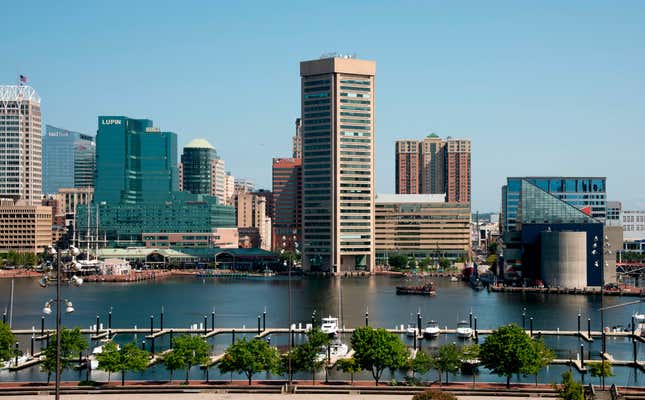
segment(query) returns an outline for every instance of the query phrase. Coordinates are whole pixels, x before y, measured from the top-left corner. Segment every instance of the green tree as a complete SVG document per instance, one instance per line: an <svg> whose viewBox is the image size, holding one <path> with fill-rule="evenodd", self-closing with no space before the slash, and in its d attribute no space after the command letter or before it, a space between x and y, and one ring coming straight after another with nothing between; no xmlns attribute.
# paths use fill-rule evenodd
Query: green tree
<svg viewBox="0 0 645 400"><path fill-rule="evenodd" d="M170 376L169 380L172 384L173 377L173 373L175 370L182 369L186 367L186 363L184 357L179 353L175 351L171 351L165 355L162 360L163 364L168 371L169 369Z"/></svg>
<svg viewBox="0 0 645 400"><path fill-rule="evenodd" d="M15 356L15 346L14 348L15 341L15 337L8 325L0 322L0 362L8 360Z"/></svg>
<svg viewBox="0 0 645 400"><path fill-rule="evenodd" d="M425 257L419 261L419 267L423 269L424 269L428 268L431 264L432 262L431 258L427 257Z"/></svg>
<svg viewBox="0 0 645 400"><path fill-rule="evenodd" d="M438 372L440 386L442 383L441 376L442 372L445 372L446 383L448 383L448 374L457 372L461 363L462 355L455 343L449 343L441 346L434 358L434 365Z"/></svg>
<svg viewBox="0 0 645 400"><path fill-rule="evenodd" d="M108 384L111 379L111 373L120 371L120 358L118 346L114 342L110 341L102 346L102 352L96 355L98 362L98 369L108 372Z"/></svg>
<svg viewBox="0 0 645 400"><path fill-rule="evenodd" d="M412 372L412 377L414 381L416 378L416 373L423 375L427 373L433 367L434 363L434 359L427 353L419 349L416 354L414 358L410 358L408 361L409 367Z"/></svg>
<svg viewBox="0 0 645 400"><path fill-rule="evenodd" d="M360 367L356 360L352 357L348 358L339 359L336 364L336 367L340 370L345 373L350 373L351 384L353 385L354 381L354 374L361 371Z"/></svg>
<svg viewBox="0 0 645 400"><path fill-rule="evenodd" d="M465 368L469 368L471 370L473 379L473 387L475 387L475 384L477 372L477 362L479 358L480 354L480 346L477 344L473 344L469 345L466 345L461 348L461 359L462 363L461 367L463 373Z"/></svg>
<svg viewBox="0 0 645 400"><path fill-rule="evenodd" d="M571 371L567 371L562 374L562 379L561 386L555 388L558 392L559 396L562 400L584 400L584 395L583 386L578 382L574 380L573 375Z"/></svg>
<svg viewBox="0 0 645 400"><path fill-rule="evenodd" d="M449 259L442 257L441 257L439 261L439 264L442 269L445 270L449 269L452 265L451 261Z"/></svg>
<svg viewBox="0 0 645 400"><path fill-rule="evenodd" d="M61 328L60 333L60 370L61 372L70 366L70 365L77 355L88 347L87 343L83 338L79 327L72 329ZM47 373L49 384L52 372L56 372L56 341L52 340L44 351L45 358L40 368Z"/></svg>
<svg viewBox="0 0 645 400"><path fill-rule="evenodd" d="M315 384L315 372L324 366L326 362L326 357L321 358L319 354L326 351L326 347L330 342L330 338L328 334L324 333L318 328L314 328L307 333L307 342L296 346L293 352L292 366L295 370L312 372L312 383Z"/></svg>
<svg viewBox="0 0 645 400"><path fill-rule="evenodd" d="M121 375L121 380L122 386L124 386L125 378L125 373L129 371L134 371L141 372L145 370L149 364L150 356L148 351L138 348L135 342L124 345L119 351L119 357L118 364Z"/></svg>
<svg viewBox="0 0 645 400"><path fill-rule="evenodd" d="M398 270L403 269L407 266L408 262L408 257L403 254L398 253L394 253L388 256L388 263L393 269Z"/></svg>
<svg viewBox="0 0 645 400"><path fill-rule="evenodd" d="M278 352L275 348L270 347L266 341L257 339L248 340L244 338L239 340L227 348L224 357L218 364L218 369L223 373L233 372L244 373L248 380L248 384L251 385L253 375L259 372L266 371L273 372L278 370L280 360Z"/></svg>
<svg viewBox="0 0 645 400"><path fill-rule="evenodd" d="M486 338L480 349L480 358L483 365L494 373L506 377L506 384L509 388L512 375L522 372L531 365L536 356L532 339L529 336L523 329L514 324L510 324L499 328Z"/></svg>
<svg viewBox="0 0 645 400"><path fill-rule="evenodd" d="M354 357L362 369L370 370L377 386L383 372L386 368L393 370L402 368L406 366L409 355L406 346L397 335L390 333L386 330L381 328L377 329L370 327L362 327L355 330L351 339L351 343L355 353Z"/></svg>
<svg viewBox="0 0 645 400"><path fill-rule="evenodd" d="M605 362L600 361L596 362L587 362L586 365L590 370L591 377L598 377L601 381L602 377L609 377L614 376L612 365L608 360L603 361Z"/></svg>
<svg viewBox="0 0 645 400"><path fill-rule="evenodd" d="M178 356L182 358L186 371L186 376L185 383L188 383L190 370L194 365L205 364L210 360L210 352L211 348L206 339L201 336L182 335L173 339L173 352L176 352Z"/></svg>
<svg viewBox="0 0 645 400"><path fill-rule="evenodd" d="M540 338L532 341L532 354L528 361L528 364L524 366L522 373L535 375L535 385L538 386L538 377L539 371L549 365L553 360L555 355L545 344Z"/></svg>

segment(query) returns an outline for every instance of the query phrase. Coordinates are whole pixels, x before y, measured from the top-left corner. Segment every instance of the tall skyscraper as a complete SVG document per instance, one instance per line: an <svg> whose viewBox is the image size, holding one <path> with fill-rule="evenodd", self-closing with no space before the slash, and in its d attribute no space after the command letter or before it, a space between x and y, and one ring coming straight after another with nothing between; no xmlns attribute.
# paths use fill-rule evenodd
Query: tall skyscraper
<svg viewBox="0 0 645 400"><path fill-rule="evenodd" d="M213 169L212 167L213 161L217 159L217 155L214 147L207 141L203 139L194 139L185 146L181 157L182 183L182 190L188 192L195 194L212 194L213 180Z"/></svg>
<svg viewBox="0 0 645 400"><path fill-rule="evenodd" d="M143 119L133 119L122 116L98 116L99 127L96 139L97 148L94 202L125 203L162 202L178 189L177 152L177 135L172 132L161 132L158 128L154 128L151 120Z"/></svg>
<svg viewBox="0 0 645 400"><path fill-rule="evenodd" d="M43 187L43 191L48 194L56 193L62 188L76 188L93 187L96 162L94 137L81 133L46 125L46 131L42 139Z"/></svg>
<svg viewBox="0 0 645 400"><path fill-rule="evenodd" d="M295 134L292 140L292 157L300 159L302 158L302 122L301 118L297 118L295 122Z"/></svg>
<svg viewBox="0 0 645 400"><path fill-rule="evenodd" d="M300 63L301 84L301 103L303 156L303 269L308 270L328 271L335 273L358 270L374 271L374 153L373 144L374 136L375 62L344 56L334 56Z"/></svg>
<svg viewBox="0 0 645 400"><path fill-rule="evenodd" d="M396 194L418 194L420 187L419 180L421 175L420 170L420 162L421 162L419 141L414 140L397 140L395 143L395 157L396 167L395 171L396 177Z"/></svg>
<svg viewBox="0 0 645 400"><path fill-rule="evenodd" d="M34 89L29 86L11 86L0 86L0 197L13 199L15 201L22 200L28 204L39 205L41 201L42 191L42 136L40 98Z"/></svg>
<svg viewBox="0 0 645 400"><path fill-rule="evenodd" d="M396 177L395 186L397 194L446 194L446 202L469 203L471 196L471 145L469 139L454 139L449 137L445 140L440 138L436 134L431 134L422 141L412 140L398 140L395 144L396 166Z"/></svg>
<svg viewBox="0 0 645 400"><path fill-rule="evenodd" d="M302 160L297 158L274 158L272 168L273 212L273 251L279 251L283 249L293 251L297 249L296 243L301 244L302 238Z"/></svg>
<svg viewBox="0 0 645 400"><path fill-rule="evenodd" d="M252 233L259 237L259 247L268 251L271 247L271 219L266 216L266 197L243 190L240 190L235 193L234 199L236 212L237 228L253 228L253 230L249 229L244 230L248 233ZM256 240L251 241L256 244Z"/></svg>

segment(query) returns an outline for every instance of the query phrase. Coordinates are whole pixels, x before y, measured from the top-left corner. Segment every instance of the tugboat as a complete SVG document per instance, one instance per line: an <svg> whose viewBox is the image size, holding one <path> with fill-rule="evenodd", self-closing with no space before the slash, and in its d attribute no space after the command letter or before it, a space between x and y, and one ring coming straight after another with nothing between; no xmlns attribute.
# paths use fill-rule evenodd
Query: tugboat
<svg viewBox="0 0 645 400"><path fill-rule="evenodd" d="M429 282L421 285L402 285L396 287L396 294L399 295L409 295L407 294L418 295L432 296L437 295L432 282Z"/></svg>
<svg viewBox="0 0 645 400"><path fill-rule="evenodd" d="M423 332L423 335L425 339L432 339L437 338L440 334L440 330L439 326L437 322L433 320L432 320L428 322L426 327Z"/></svg>

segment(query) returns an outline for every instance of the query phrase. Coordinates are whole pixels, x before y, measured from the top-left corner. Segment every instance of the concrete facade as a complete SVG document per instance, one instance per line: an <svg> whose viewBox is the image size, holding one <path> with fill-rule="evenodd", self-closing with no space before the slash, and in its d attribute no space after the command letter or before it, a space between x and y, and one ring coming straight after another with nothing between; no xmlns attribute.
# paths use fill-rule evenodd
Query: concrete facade
<svg viewBox="0 0 645 400"><path fill-rule="evenodd" d="M11 199L0 199L0 252L7 252L12 251L19 252L38 253L43 251L45 247L52 244L52 208L48 206L32 205L23 205L16 203Z"/></svg>
<svg viewBox="0 0 645 400"><path fill-rule="evenodd" d="M552 287L575 288L583 288L587 286L586 274L587 262L587 233L566 231L557 232L543 231L541 234L541 277L546 286Z"/></svg>

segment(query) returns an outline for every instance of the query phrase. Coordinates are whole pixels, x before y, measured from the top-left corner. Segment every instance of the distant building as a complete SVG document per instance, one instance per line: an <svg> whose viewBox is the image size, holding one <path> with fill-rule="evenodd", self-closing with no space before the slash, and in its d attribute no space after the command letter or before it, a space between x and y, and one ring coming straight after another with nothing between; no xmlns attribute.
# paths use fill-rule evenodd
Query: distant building
<svg viewBox="0 0 645 400"><path fill-rule="evenodd" d="M235 192L235 180L234 176L232 176L230 172L227 172L224 178L225 186L224 184L225 203L226 205L230 205L230 206L234 205L233 203L233 199Z"/></svg>
<svg viewBox="0 0 645 400"><path fill-rule="evenodd" d="M606 204L607 209L606 224L612 226L622 226L622 221L621 217L622 213L622 204L618 201L607 201Z"/></svg>
<svg viewBox="0 0 645 400"><path fill-rule="evenodd" d="M470 233L470 203L446 203L443 195L429 194L380 194L376 196L375 207L375 237L376 255L378 263L384 265L388 263L388 257L396 252L420 260L424 258L431 258L436 264L441 257L454 259L467 256L471 248Z"/></svg>
<svg viewBox="0 0 645 400"><path fill-rule="evenodd" d="M226 177L224 160L220 159L214 147L207 141L203 139L196 139L188 143L184 148L179 167L181 180L181 190L196 194L208 194L216 197L221 204L226 204L225 189L225 177Z"/></svg>
<svg viewBox="0 0 645 400"><path fill-rule="evenodd" d="M243 191L252 192L255 188L255 184L252 180L244 178L235 178L234 181L234 187L236 192L239 191Z"/></svg>
<svg viewBox="0 0 645 400"><path fill-rule="evenodd" d="M273 219L274 217L273 191L269 190L263 189L259 189L252 192L257 195L265 198L265 204L266 216Z"/></svg>
<svg viewBox="0 0 645 400"><path fill-rule="evenodd" d="M395 145L395 167L396 173L395 188L397 194L446 194L446 202L470 203L471 197L471 143L469 139L439 138L436 134L431 134L422 141L414 140L396 140Z"/></svg>
<svg viewBox="0 0 645 400"><path fill-rule="evenodd" d="M295 122L295 134L292 139L292 157L302 159L302 123L301 118L297 118Z"/></svg>
<svg viewBox="0 0 645 400"><path fill-rule="evenodd" d="M266 198L251 192L240 190L234 196L234 201L236 213L237 228L254 228L259 236L259 247L266 250L271 248L270 236L266 233L271 231L271 227L266 226L268 221L270 225L270 218L267 222L266 207ZM256 242L252 241L255 246Z"/></svg>
<svg viewBox="0 0 645 400"><path fill-rule="evenodd" d="M287 250L294 251L301 245L302 237L302 160L297 158L274 158L272 166L272 179L273 201L273 242L272 246L274 251Z"/></svg>
<svg viewBox="0 0 645 400"><path fill-rule="evenodd" d="M142 119L133 119L122 116L98 116L99 127L96 139L96 173L94 201L98 202L135 204L147 202L163 202L179 189L177 163L177 135L172 132L163 132L153 126L152 120Z"/></svg>
<svg viewBox="0 0 645 400"><path fill-rule="evenodd" d="M42 139L43 183L43 193L52 194L58 192L60 188L74 188L93 187L96 162L95 146L94 137L81 133L46 125L46 131Z"/></svg>
<svg viewBox="0 0 645 400"><path fill-rule="evenodd" d="M87 205L92 203L94 189L91 187L86 187L84 188L59 188L59 194L62 198L62 210L65 217L65 225L68 226L73 223L75 216L77 205Z"/></svg>
<svg viewBox="0 0 645 400"><path fill-rule="evenodd" d="M335 274L353 271L373 271L375 263L374 250L374 194L375 76L376 62L345 56L334 56L300 63L303 152L303 251L302 264L304 270L326 271Z"/></svg>
<svg viewBox="0 0 645 400"><path fill-rule="evenodd" d="M0 199L0 252L5 253L10 251L34 253L41 253L48 246L52 244L52 208L48 206L34 205L21 205L15 202L11 199Z"/></svg>
<svg viewBox="0 0 645 400"><path fill-rule="evenodd" d="M22 200L27 204L40 205L42 194L42 120L40 106L41 99L31 86L19 86L0 86L0 141L2 145L0 152L0 198L8 198L15 201Z"/></svg>
<svg viewBox="0 0 645 400"><path fill-rule="evenodd" d="M605 221L607 215L606 194L606 177L509 177L506 184L502 188L501 231L506 232L517 230L517 219L522 181L526 181L583 212L584 213L601 222Z"/></svg>

